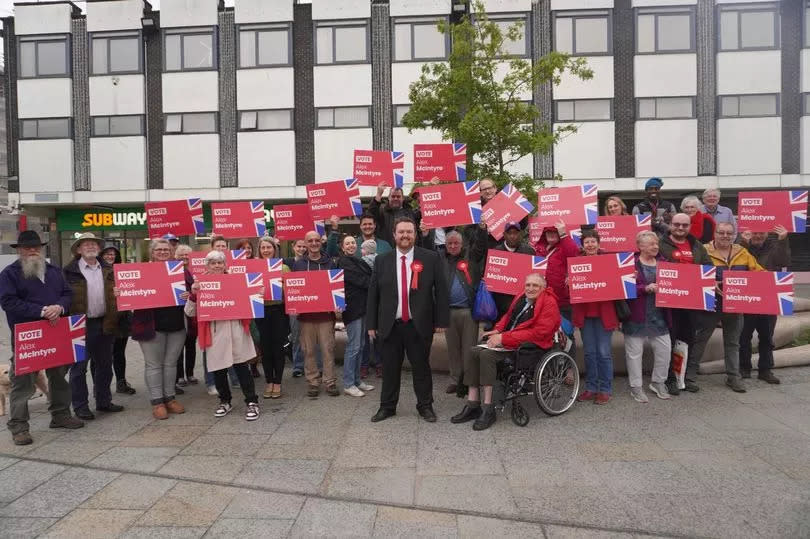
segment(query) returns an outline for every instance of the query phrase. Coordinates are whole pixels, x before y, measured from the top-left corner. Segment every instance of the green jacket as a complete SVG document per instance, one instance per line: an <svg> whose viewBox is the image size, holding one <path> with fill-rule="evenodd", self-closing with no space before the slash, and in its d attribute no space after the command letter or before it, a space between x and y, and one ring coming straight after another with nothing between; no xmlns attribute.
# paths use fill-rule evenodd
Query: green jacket
<svg viewBox="0 0 810 539"><path fill-rule="evenodd" d="M79 266L79 259L73 259L63 270L66 282L73 291L68 315L87 314L88 303L87 296L87 282ZM102 266L102 273L104 281L105 305L105 314L103 318L103 333L107 335L116 335L118 327L118 320L117 301L114 294L114 274L112 266L100 261L99 262Z"/></svg>

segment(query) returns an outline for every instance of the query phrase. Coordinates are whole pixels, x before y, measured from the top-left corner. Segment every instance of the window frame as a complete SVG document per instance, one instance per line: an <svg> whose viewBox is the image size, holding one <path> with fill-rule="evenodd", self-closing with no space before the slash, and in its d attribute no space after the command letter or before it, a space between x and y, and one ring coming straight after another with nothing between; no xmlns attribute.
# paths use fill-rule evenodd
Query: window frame
<svg viewBox="0 0 810 539"><path fill-rule="evenodd" d="M200 27L174 27L162 29L162 73L169 73L196 72L211 71L218 71L219 67L218 47L219 35L217 26L204 26ZM212 39L212 66L201 68L186 68L184 65L184 36L198 36L200 35L211 35ZM167 69L167 48L166 43L167 37L173 35L180 35L180 69Z"/></svg>
<svg viewBox="0 0 810 539"><path fill-rule="evenodd" d="M802 44L802 48L810 48L810 0L807 1L804 7L803 20L802 31L803 35Z"/></svg>
<svg viewBox="0 0 810 539"><path fill-rule="evenodd" d="M523 22L524 40L525 49L523 54L517 55L513 55L509 54L498 57L507 59L514 58L531 58L532 50L531 15L529 12L503 12L505 13L486 14L491 23L496 21L509 22L509 26L520 20Z"/></svg>
<svg viewBox="0 0 810 539"><path fill-rule="evenodd" d="M74 136L73 117L40 117L38 118L20 118L18 126L19 130L19 135L18 140L22 141L25 140L72 140ZM66 120L68 123L68 133L66 137L38 137L40 136L30 137L24 136L24 130L23 126L24 122L30 122L32 121L37 122L37 131L39 131L39 122L44 120Z"/></svg>
<svg viewBox="0 0 810 539"><path fill-rule="evenodd" d="M291 22L279 22L281 23L257 24L241 24L236 26L237 60L237 69L257 69L275 67L288 67L293 65L293 28ZM284 63L271 63L263 64L259 62L259 34L262 32L277 32L282 30L287 32L287 61ZM241 63L242 32L248 32L250 31L254 32L254 54L255 65L251 66L242 66Z"/></svg>
<svg viewBox="0 0 810 539"><path fill-rule="evenodd" d="M141 114L129 114L125 115L108 115L90 116L90 137L94 138L127 137L146 136L145 125L145 115ZM140 134L110 134L110 123L112 118L123 118L126 117L130 118L134 117L139 119L140 127ZM107 121L108 129L107 127L108 134L104 135L100 135L96 133L96 127L95 123L97 119L106 119Z"/></svg>
<svg viewBox="0 0 810 539"><path fill-rule="evenodd" d="M807 92L802 94L803 105L802 110L802 115L805 116L810 116L810 92Z"/></svg>
<svg viewBox="0 0 810 539"><path fill-rule="evenodd" d="M392 123L393 127L405 127L402 123L397 120L397 109L400 107L407 107L409 111L413 104L407 103L401 103L397 104L392 104Z"/></svg>
<svg viewBox="0 0 810 539"><path fill-rule="evenodd" d="M313 25L313 40L314 66L345 65L362 65L371 63L371 30L370 19L347 19L345 20L323 20L315 21ZM359 61L353 60L347 61L340 61L336 60L336 33L334 29L339 27L346 28L365 28L365 61ZM332 54L332 62L321 63L318 58L318 28L331 28Z"/></svg>
<svg viewBox="0 0 810 539"><path fill-rule="evenodd" d="M294 116L294 108L279 108L277 109L242 109L238 110L237 123L237 131L249 133L254 132L265 132L290 131L295 129ZM258 117L258 113L263 112L269 112L267 111L274 112L284 111L288 112L290 121L290 127L284 128L263 129L259 128ZM256 128L245 128L241 127L241 121L243 113L257 113L256 122Z"/></svg>
<svg viewBox="0 0 810 539"><path fill-rule="evenodd" d="M717 95L717 119L733 119L756 118L776 118L781 117L781 94L777 93L762 93L758 94L733 94ZM749 96L775 96L775 114L753 115L742 115L738 112L736 116L727 116L723 114L722 100L725 98L738 98L738 110L739 112L739 97L748 97Z"/></svg>
<svg viewBox="0 0 810 539"><path fill-rule="evenodd" d="M56 34L42 34L17 36L17 50L16 54L17 66L17 80L29 79L50 78L68 78L72 77L72 64L71 60L72 38L71 34L65 33L60 33ZM53 42L55 41L64 41L65 45L65 61L66 71L62 74L47 74L43 75L39 74L39 43L46 42ZM34 43L34 75L28 76L23 76L21 67L22 61L22 49L21 44L26 42Z"/></svg>
<svg viewBox="0 0 810 539"><path fill-rule="evenodd" d="M635 8L635 14L634 21L635 25L634 40L635 55L668 54L696 53L696 5L690 5L686 6L673 6L643 7ZM690 18L690 48L686 49L667 49L659 50L659 45L658 41L659 33L659 17L675 14L688 14ZM638 22L640 16L654 16L653 51L639 51L639 26Z"/></svg>
<svg viewBox="0 0 810 539"><path fill-rule="evenodd" d="M572 19L572 32L571 39L573 51L569 55L572 57L597 56L613 56L613 27L612 22L613 16L612 9L595 9L593 10L558 10L553 12L551 33L552 35L552 50L560 52L556 49L557 25L557 19L564 19L568 18ZM606 17L607 25L607 52L601 52L580 53L576 51L576 19L601 19Z"/></svg>
<svg viewBox="0 0 810 539"><path fill-rule="evenodd" d="M445 51L444 56L438 57L416 57L414 53L414 26L436 26L441 19L449 24L449 16L428 17L394 17L391 21L391 63L423 62L438 61L445 61L449 59L451 48L451 44L450 33L444 34L445 44ZM401 60L396 58L396 25L408 25L410 34L410 59ZM333 48L334 46L334 36L333 38Z"/></svg>
<svg viewBox="0 0 810 539"><path fill-rule="evenodd" d="M766 2L757 3L739 4L717 4L715 33L716 31L716 48L717 52L732 52L777 50L781 50L781 12L779 4ZM774 12L774 45L763 47L742 47L742 19L739 14L743 12ZM722 12L733 12L737 13L737 48L722 48Z"/></svg>
<svg viewBox="0 0 810 539"><path fill-rule="evenodd" d="M133 74L143 74L144 66L143 50L144 44L141 30L134 31L110 32L93 32L88 35L89 45L88 55L89 71L89 76L103 76ZM138 52L138 68L135 70L125 70L113 71L111 68L110 44L112 40L117 40L131 39L136 37L138 44L137 50ZM106 40L106 45L107 71L104 73L95 73L94 68L94 59L93 52L96 45L94 41L98 39L102 39Z"/></svg>
<svg viewBox="0 0 810 539"><path fill-rule="evenodd" d="M657 121L680 120L692 120L696 119L696 96L655 96L651 97L642 97L636 98L635 117L636 121ZM681 116L660 118L657 114L658 100L662 99L690 99L691 103L691 116ZM641 115L641 102L644 100L653 100L655 109L656 110L655 117L649 118L643 118Z"/></svg>
<svg viewBox="0 0 810 539"><path fill-rule="evenodd" d="M196 112L179 112L163 113L163 120L162 127L163 135L167 136L184 135L192 135L219 134L219 111L198 111ZM184 117L188 115L196 115L199 114L210 114L214 115L214 131L194 132L184 132L183 127L184 121ZM169 116L180 116L180 131L167 131L166 126Z"/></svg>
<svg viewBox="0 0 810 539"><path fill-rule="evenodd" d="M368 129L373 127L373 111L371 105L354 105L350 106L316 107L315 109L315 129ZM363 126L334 126L334 111L338 109L352 109L354 108L364 108L368 110L368 124ZM321 110L332 110L332 126L321 126L319 120Z"/></svg>
<svg viewBox="0 0 810 539"><path fill-rule="evenodd" d="M553 123L573 123L596 122L605 122L614 121L613 98L588 98L586 99L562 99L553 101ZM576 119L576 103L586 101L607 101L609 108L609 118L595 119L588 119L582 120ZM560 120L558 112L558 104L563 102L570 102L574 104L574 119L570 120Z"/></svg>

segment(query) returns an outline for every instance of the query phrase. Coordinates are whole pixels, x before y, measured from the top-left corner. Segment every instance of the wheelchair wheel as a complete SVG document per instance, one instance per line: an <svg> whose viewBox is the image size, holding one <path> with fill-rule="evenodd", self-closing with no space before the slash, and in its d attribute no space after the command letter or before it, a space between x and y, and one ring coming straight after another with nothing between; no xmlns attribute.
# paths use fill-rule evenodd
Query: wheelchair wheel
<svg viewBox="0 0 810 539"><path fill-rule="evenodd" d="M513 399L511 406L511 418L514 424L521 427L525 427L529 422L529 416L527 412L518 401L517 399Z"/></svg>
<svg viewBox="0 0 810 539"><path fill-rule="evenodd" d="M555 416L566 412L573 404L578 394L579 384L579 371L573 358L563 351L552 351L542 358L535 371L534 384L534 397L541 410L548 415Z"/></svg>

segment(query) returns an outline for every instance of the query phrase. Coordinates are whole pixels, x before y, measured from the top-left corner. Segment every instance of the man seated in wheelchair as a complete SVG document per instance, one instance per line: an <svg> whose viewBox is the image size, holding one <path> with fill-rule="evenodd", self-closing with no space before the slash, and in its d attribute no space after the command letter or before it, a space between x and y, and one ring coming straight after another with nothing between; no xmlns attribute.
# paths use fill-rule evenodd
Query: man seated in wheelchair
<svg viewBox="0 0 810 539"><path fill-rule="evenodd" d="M531 274L526 277L524 293L514 299L506 314L496 324L493 330L484 333L485 344L474 347L464 367L464 384L469 387L467 403L459 414L451 418L451 423L462 423L474 420L473 430L483 430L489 428L497 419L492 401L493 387L496 381L497 363L512 355L522 344L531 343L543 350L549 350L554 346L555 336L561 323L561 316L556 297L552 290L546 287L545 279L539 274ZM483 396L483 406L479 400L479 385Z"/></svg>

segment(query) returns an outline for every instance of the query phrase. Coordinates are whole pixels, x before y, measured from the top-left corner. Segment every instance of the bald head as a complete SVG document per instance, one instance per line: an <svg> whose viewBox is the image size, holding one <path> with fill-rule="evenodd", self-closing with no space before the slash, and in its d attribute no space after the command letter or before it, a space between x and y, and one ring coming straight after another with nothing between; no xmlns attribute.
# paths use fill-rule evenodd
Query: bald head
<svg viewBox="0 0 810 539"><path fill-rule="evenodd" d="M319 260L321 257L321 238L319 233L315 231L311 231L306 233L304 240L306 244L309 258L313 260Z"/></svg>
<svg viewBox="0 0 810 539"><path fill-rule="evenodd" d="M684 241L689 233L691 222L690 216L685 213L677 213L672 218L670 226L670 235L673 240L679 243Z"/></svg>

